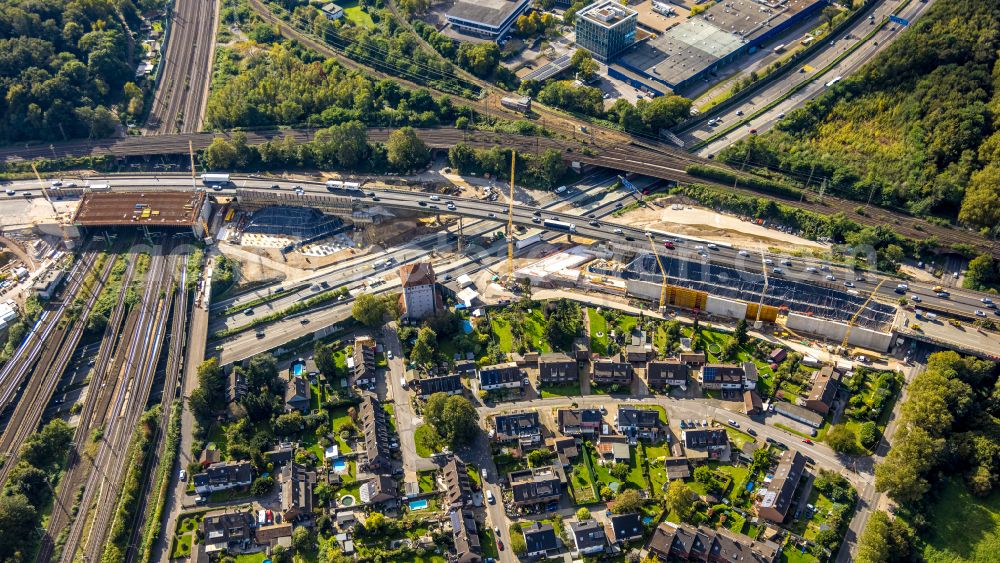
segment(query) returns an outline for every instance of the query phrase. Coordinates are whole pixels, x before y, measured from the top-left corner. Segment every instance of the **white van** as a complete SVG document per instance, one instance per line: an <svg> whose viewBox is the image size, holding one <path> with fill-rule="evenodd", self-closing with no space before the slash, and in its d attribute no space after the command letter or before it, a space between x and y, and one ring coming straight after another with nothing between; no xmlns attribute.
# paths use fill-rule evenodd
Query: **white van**
<svg viewBox="0 0 1000 563"><path fill-rule="evenodd" d="M429 199L432 201L440 201L440 196L436 195L431 195Z"/></svg>
<svg viewBox="0 0 1000 563"><path fill-rule="evenodd" d="M555 191L556 194L562 194L566 192L568 188L566 187L568 186L559 186Z"/></svg>

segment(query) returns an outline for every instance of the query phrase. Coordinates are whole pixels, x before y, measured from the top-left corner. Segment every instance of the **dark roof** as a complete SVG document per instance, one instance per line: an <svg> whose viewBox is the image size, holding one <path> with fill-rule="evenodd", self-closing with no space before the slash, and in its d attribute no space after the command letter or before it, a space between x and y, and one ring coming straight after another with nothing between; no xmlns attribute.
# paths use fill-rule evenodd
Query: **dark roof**
<svg viewBox="0 0 1000 563"><path fill-rule="evenodd" d="M577 550L586 550L586 549L605 545L606 541L606 534L604 528L595 519L590 519L581 522L571 523L570 528Z"/></svg>
<svg viewBox="0 0 1000 563"><path fill-rule="evenodd" d="M702 526L695 528L686 524L677 524L670 522L663 522L656 528L648 545L649 551L666 559L671 553L682 560L713 561L727 561L753 563L770 563L776 560L780 549L779 545L767 541L761 542L747 536L735 533L723 528L717 530Z"/></svg>
<svg viewBox="0 0 1000 563"><path fill-rule="evenodd" d="M759 379L757 366L752 362L748 361L742 363L742 367L744 372L744 378L748 381L756 382Z"/></svg>
<svg viewBox="0 0 1000 563"><path fill-rule="evenodd" d="M832 366L826 366L817 372L808 397L808 401L819 401L829 406L836 396L839 386L839 372L835 371Z"/></svg>
<svg viewBox="0 0 1000 563"><path fill-rule="evenodd" d="M659 423L659 415L658 411L651 409L640 409L623 405L619 405L618 410L618 423L619 427L626 427L653 428L657 427Z"/></svg>
<svg viewBox="0 0 1000 563"><path fill-rule="evenodd" d="M399 268L399 272L402 288L424 285L435 284L435 277L432 265L428 262L417 262L419 263L405 264Z"/></svg>
<svg viewBox="0 0 1000 563"><path fill-rule="evenodd" d="M424 378L416 380L420 396L425 396L440 392L451 393L462 389L461 377L456 374Z"/></svg>
<svg viewBox="0 0 1000 563"><path fill-rule="evenodd" d="M288 406L298 409L307 409L309 405L311 391L309 383L304 377L291 377L286 386L285 401Z"/></svg>
<svg viewBox="0 0 1000 563"><path fill-rule="evenodd" d="M744 391L744 402L747 412L762 410L763 406L760 396L755 390L751 389Z"/></svg>
<svg viewBox="0 0 1000 563"><path fill-rule="evenodd" d="M538 356L538 364L549 363L571 363L576 364L576 360L565 353L561 352L554 352L550 353L545 353Z"/></svg>
<svg viewBox="0 0 1000 563"><path fill-rule="evenodd" d="M246 483L252 480L252 466L250 462L246 461L240 461L238 462L227 462L214 464L207 468L205 472L197 474L192 478L196 486L214 486L227 485L235 483Z"/></svg>
<svg viewBox="0 0 1000 563"><path fill-rule="evenodd" d="M453 457L443 468L443 476L446 488L445 496L448 505L457 507L471 504L472 495L471 480L468 474L466 465L456 458Z"/></svg>
<svg viewBox="0 0 1000 563"><path fill-rule="evenodd" d="M482 367L479 371L479 379L482 385L493 385L505 383L517 382L522 379L522 370L512 363Z"/></svg>
<svg viewBox="0 0 1000 563"><path fill-rule="evenodd" d="M570 432L578 432L581 425L585 425L598 428L604 419L600 411L596 409L560 409L558 412L558 422L560 430L565 433Z"/></svg>
<svg viewBox="0 0 1000 563"><path fill-rule="evenodd" d="M313 509L313 488L316 482L316 473L305 466L297 463L290 463L281 470L281 508L284 513L305 514L311 513Z"/></svg>
<svg viewBox="0 0 1000 563"><path fill-rule="evenodd" d="M496 434L499 439L536 435L541 432L539 417L538 413L534 411L497 415L494 420L494 425L496 430Z"/></svg>
<svg viewBox="0 0 1000 563"><path fill-rule="evenodd" d="M687 380L690 372L690 368L687 364L672 360L657 360L648 363L646 369L647 379L651 381L658 381L667 379L674 380Z"/></svg>
<svg viewBox="0 0 1000 563"><path fill-rule="evenodd" d="M690 352L688 353L682 353L679 355L680 361L690 364L693 363L697 363L701 364L706 362L706 354L702 352Z"/></svg>
<svg viewBox="0 0 1000 563"><path fill-rule="evenodd" d="M682 433L686 448L700 448L712 446L722 446L728 444L728 435L724 429L697 429L693 430L684 430Z"/></svg>
<svg viewBox="0 0 1000 563"><path fill-rule="evenodd" d="M728 364L707 364L702 367L702 378L703 382L734 383L742 383L744 374L743 366Z"/></svg>
<svg viewBox="0 0 1000 563"><path fill-rule="evenodd" d="M610 359L599 359L593 362L593 377L610 378L626 377L631 378L633 374L633 368L631 364L627 362Z"/></svg>
<svg viewBox="0 0 1000 563"><path fill-rule="evenodd" d="M781 348L775 348L769 355L770 359L775 362L781 362L787 357L787 353L785 349Z"/></svg>
<svg viewBox="0 0 1000 563"><path fill-rule="evenodd" d="M617 542L626 541L630 541L643 535L643 526L640 514L636 513L629 514L615 515L610 516L610 523L613 540Z"/></svg>
<svg viewBox="0 0 1000 563"><path fill-rule="evenodd" d="M669 457L664 460L664 464L668 479L681 479L689 477L691 473L687 458L683 457Z"/></svg>
<svg viewBox="0 0 1000 563"><path fill-rule="evenodd" d="M472 510L455 510L450 513L450 519L453 530L453 537L458 562L467 563L480 560L482 551L479 539L477 526Z"/></svg>
<svg viewBox="0 0 1000 563"><path fill-rule="evenodd" d="M782 455L773 477L760 501L760 507L765 508L772 508L783 516L786 515L791 504L794 492L801 478L805 468L805 457L793 450L786 450Z"/></svg>
<svg viewBox="0 0 1000 563"><path fill-rule="evenodd" d="M447 13L447 17L480 23L492 27L500 26L521 4L523 0L458 0Z"/></svg>
<svg viewBox="0 0 1000 563"><path fill-rule="evenodd" d="M516 503L529 503L538 500L561 495L561 482L558 471L554 467L532 469L511 473L508 478L511 484L511 490Z"/></svg>
<svg viewBox="0 0 1000 563"><path fill-rule="evenodd" d="M202 523L202 528L204 535L204 544L216 544L224 542L231 543L251 539L256 520L252 512L232 512L205 516Z"/></svg>
<svg viewBox="0 0 1000 563"><path fill-rule="evenodd" d="M388 415L382 407L380 402L373 393L364 393L359 408L359 416L364 436L369 468L376 470L386 470L390 464L391 454L389 447L390 435L388 421Z"/></svg>
<svg viewBox="0 0 1000 563"><path fill-rule="evenodd" d="M557 549L558 545L556 536L553 527L549 524L543 524L535 522L523 530L525 541L527 548L527 553L536 553L544 551L546 552Z"/></svg>

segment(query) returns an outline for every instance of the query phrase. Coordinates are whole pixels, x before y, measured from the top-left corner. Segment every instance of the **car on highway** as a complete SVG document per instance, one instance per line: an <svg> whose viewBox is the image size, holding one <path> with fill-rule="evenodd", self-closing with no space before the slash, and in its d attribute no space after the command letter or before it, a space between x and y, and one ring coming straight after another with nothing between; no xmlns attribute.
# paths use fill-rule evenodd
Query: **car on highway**
<svg viewBox="0 0 1000 563"><path fill-rule="evenodd" d="M664 241L663 244L666 249L673 249L676 247L675 246L672 242L668 241Z"/></svg>
<svg viewBox="0 0 1000 563"><path fill-rule="evenodd" d="M784 273L783 269L779 267L775 267L774 269L773 267L772 273L776 275L783 275Z"/></svg>
<svg viewBox="0 0 1000 563"><path fill-rule="evenodd" d="M424 201L418 201L418 205L422 207L426 207L427 205L428 204Z"/></svg>
<svg viewBox="0 0 1000 563"><path fill-rule="evenodd" d="M428 198L432 201L439 201L441 200L440 196L436 195L432 195Z"/></svg>
<svg viewBox="0 0 1000 563"><path fill-rule="evenodd" d="M264 331L257 331L255 335L256 337L256 338L260 339L264 338L265 334Z"/></svg>
<svg viewBox="0 0 1000 563"><path fill-rule="evenodd" d="M836 277L834 275L830 274L828 274L825 279L829 281L836 281Z"/></svg>
<svg viewBox="0 0 1000 563"><path fill-rule="evenodd" d="M590 219L596 219L596 214L591 213L586 216Z"/></svg>
<svg viewBox="0 0 1000 563"><path fill-rule="evenodd" d="M8 196L12 196L16 195L16 193L13 189L9 189L9 188L5 190L6 195Z"/></svg>
<svg viewBox="0 0 1000 563"><path fill-rule="evenodd" d="M910 298L911 300L918 303L922 301L921 297L918 295L914 294L910 296Z"/></svg>
<svg viewBox="0 0 1000 563"><path fill-rule="evenodd" d="M532 213L533 216L539 217L541 216L541 212L537 210Z"/></svg>
<svg viewBox="0 0 1000 563"><path fill-rule="evenodd" d="M492 212L490 212L489 214L488 212L488 217L493 218L497 217L496 216L496 214Z"/></svg>
<svg viewBox="0 0 1000 563"><path fill-rule="evenodd" d="M896 285L896 287L894 291L899 294L904 294L909 288L907 284L901 283Z"/></svg>
<svg viewBox="0 0 1000 563"><path fill-rule="evenodd" d="M504 551L504 545L501 539L497 537L497 541L498 551Z"/></svg>
<svg viewBox="0 0 1000 563"><path fill-rule="evenodd" d="M743 110L737 110L736 115L739 116L743 116L744 114Z"/></svg>
<svg viewBox="0 0 1000 563"><path fill-rule="evenodd" d="M598 221L594 220L589 222L589 225L596 228L600 226L600 224Z"/></svg>
<svg viewBox="0 0 1000 563"><path fill-rule="evenodd" d="M765 438L765 439L767 443L774 444L778 442L773 438L769 437L767 437Z"/></svg>
<svg viewBox="0 0 1000 563"><path fill-rule="evenodd" d="M538 217L533 217L532 220L533 223L540 223L541 221L542 220Z"/></svg>
<svg viewBox="0 0 1000 563"><path fill-rule="evenodd" d="M274 184L270 186L270 189L276 190L280 189L280 185L276 184Z"/></svg>
<svg viewBox="0 0 1000 563"><path fill-rule="evenodd" d="M751 135L755 135L757 134L757 130L755 128L751 128L749 132Z"/></svg>
<svg viewBox="0 0 1000 563"><path fill-rule="evenodd" d="M745 430L747 434L748 434L755 437L757 436L757 433L753 428L747 427Z"/></svg>
<svg viewBox="0 0 1000 563"><path fill-rule="evenodd" d="M616 202L615 207L617 209L619 209L623 207L623 204L620 202Z"/></svg>
<svg viewBox="0 0 1000 563"><path fill-rule="evenodd" d="M844 283L845 287L851 288L855 287L855 284L853 282L849 281L845 281Z"/></svg>
<svg viewBox="0 0 1000 563"><path fill-rule="evenodd" d="M732 419L730 419L727 421L729 425L735 428L739 428L740 427L739 423Z"/></svg>
<svg viewBox="0 0 1000 563"><path fill-rule="evenodd" d="M772 259L765 259L764 262L764 264L769 266L774 264L772 263L774 263Z"/></svg>
<svg viewBox="0 0 1000 563"><path fill-rule="evenodd" d="M388 360L390 360L394 359L394 355L392 351L391 350L387 350L386 355Z"/></svg>
<svg viewBox="0 0 1000 563"><path fill-rule="evenodd" d="M635 238L630 236L626 236L625 239L626 241L631 242L635 241Z"/></svg>
<svg viewBox="0 0 1000 563"><path fill-rule="evenodd" d="M244 315L250 316L253 315L254 312L252 308L248 308L243 311Z"/></svg>
<svg viewBox="0 0 1000 563"><path fill-rule="evenodd" d="M623 234L623 230L620 228L615 228L613 231L614 234Z"/></svg>
<svg viewBox="0 0 1000 563"><path fill-rule="evenodd" d="M25 198L29 198L32 197L32 194L33 193L25 191L27 192L23 192L23 194L22 194Z"/></svg>
<svg viewBox="0 0 1000 563"><path fill-rule="evenodd" d="M978 317L984 317L987 315L981 310L976 310L974 314Z"/></svg>
<svg viewBox="0 0 1000 563"><path fill-rule="evenodd" d="M944 299L948 298L950 295L948 292L944 291L940 291L935 293L938 298Z"/></svg>
<svg viewBox="0 0 1000 563"><path fill-rule="evenodd" d="M979 300L984 304L993 304L992 298L984 297Z"/></svg>
<svg viewBox="0 0 1000 563"><path fill-rule="evenodd" d="M809 445L813 445L813 441L811 439L807 438L802 440L802 443Z"/></svg>
<svg viewBox="0 0 1000 563"><path fill-rule="evenodd" d="M749 252L745 250L740 250L738 253L739 256L743 256L744 257L749 256Z"/></svg>
<svg viewBox="0 0 1000 563"><path fill-rule="evenodd" d="M299 322L304 325L304 324L308 324L310 321L311 320L307 317L302 317Z"/></svg>

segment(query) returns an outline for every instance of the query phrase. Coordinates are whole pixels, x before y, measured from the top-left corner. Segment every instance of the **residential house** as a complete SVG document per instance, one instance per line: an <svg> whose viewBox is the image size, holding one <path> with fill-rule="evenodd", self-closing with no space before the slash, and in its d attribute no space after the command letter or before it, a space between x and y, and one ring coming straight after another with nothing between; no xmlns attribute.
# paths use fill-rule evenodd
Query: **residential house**
<svg viewBox="0 0 1000 563"><path fill-rule="evenodd" d="M694 526L663 521L655 530L648 546L649 554L661 561L689 561L717 563L773 563L778 560L781 550L780 546L770 541L761 542L744 535L732 532L725 528L713 529L703 526Z"/></svg>
<svg viewBox="0 0 1000 563"><path fill-rule="evenodd" d="M597 436L600 432L603 420L602 413L596 409L560 409L557 415L557 419L560 432L564 435L568 436L590 438Z"/></svg>
<svg viewBox="0 0 1000 563"><path fill-rule="evenodd" d="M442 470L444 486L445 486L445 503L448 508L455 509L471 506L473 493L470 477L465 464L453 456L444 466Z"/></svg>
<svg viewBox="0 0 1000 563"><path fill-rule="evenodd" d="M605 551L607 542L607 536L604 527L594 519L584 520L585 521L574 522L569 524L570 536L573 542L573 546L572 556L580 558L586 556L598 554Z"/></svg>
<svg viewBox="0 0 1000 563"><path fill-rule="evenodd" d="M795 491L804 473L806 461L804 456L793 450L784 451L772 478L766 490L758 497L757 512L760 517L775 523L780 524L785 520L792 502Z"/></svg>
<svg viewBox="0 0 1000 563"><path fill-rule="evenodd" d="M480 543L477 524L472 511L467 509L453 510L449 513L456 555L452 560L457 563L480 563L482 559L482 549Z"/></svg>
<svg viewBox="0 0 1000 563"><path fill-rule="evenodd" d="M637 344L633 343L625 346L625 357L628 362L635 364L644 365L648 360L656 356L650 344Z"/></svg>
<svg viewBox="0 0 1000 563"><path fill-rule="evenodd" d="M787 351L782 348L775 348L769 355L770 362L775 364L780 363L786 359L787 355Z"/></svg>
<svg viewBox="0 0 1000 563"><path fill-rule="evenodd" d="M573 460L579 456L580 450L577 438L568 436L558 437L550 438L545 441L545 447L551 451L555 451L558 461L565 467L571 465Z"/></svg>
<svg viewBox="0 0 1000 563"><path fill-rule="evenodd" d="M582 361L589 360L591 355L590 348L590 339L587 337L578 337L573 340L572 349L573 347L573 357L578 361Z"/></svg>
<svg viewBox="0 0 1000 563"><path fill-rule="evenodd" d="M609 520L609 538L612 543L620 546L630 542L641 541L644 531L641 515L637 513L628 513L630 514L612 515Z"/></svg>
<svg viewBox="0 0 1000 563"><path fill-rule="evenodd" d="M263 454L265 458L268 462L273 463L275 467L281 467L290 462L294 456L294 451L293 444L289 443L283 443L276 446L271 450Z"/></svg>
<svg viewBox="0 0 1000 563"><path fill-rule="evenodd" d="M347 367L349 375L349 385L363 390L374 391L377 382L376 377L376 341L370 337L356 337L351 356L347 358Z"/></svg>
<svg viewBox="0 0 1000 563"><path fill-rule="evenodd" d="M428 377L415 380L413 384L415 388L418 397L425 400L435 393L442 392L451 395L456 395L461 394L464 390L460 376L456 374Z"/></svg>
<svg viewBox="0 0 1000 563"><path fill-rule="evenodd" d="M535 522L522 530L527 548L525 552L525 557L531 559L547 557L550 553L554 553L558 548L558 541L553 526L549 524L543 524Z"/></svg>
<svg viewBox="0 0 1000 563"><path fill-rule="evenodd" d="M682 431L682 438L684 442L687 458L693 460L704 460L708 459L717 460L728 460L731 454L728 435L724 429L718 428L711 429L690 429Z"/></svg>
<svg viewBox="0 0 1000 563"><path fill-rule="evenodd" d="M812 410L784 401L772 401L771 405L774 411L791 419L805 424L814 428L820 428L823 424L824 420L824 416Z"/></svg>
<svg viewBox="0 0 1000 563"><path fill-rule="evenodd" d="M830 410L839 390L840 373L831 366L826 366L815 373L811 389L808 396L806 397L804 406L813 411L822 415L826 415Z"/></svg>
<svg viewBox="0 0 1000 563"><path fill-rule="evenodd" d="M633 365L620 359L598 359L593 362L591 378L592 383L599 385L620 385L627 386L631 384L634 374Z"/></svg>
<svg viewBox="0 0 1000 563"><path fill-rule="evenodd" d="M684 363L692 367L696 367L705 365L707 360L705 353L701 352L683 352L679 354L679 360Z"/></svg>
<svg viewBox="0 0 1000 563"><path fill-rule="evenodd" d="M248 388L246 380L242 370L230 369L227 380L226 395L227 402L232 403L240 401L246 395Z"/></svg>
<svg viewBox="0 0 1000 563"><path fill-rule="evenodd" d="M554 385L579 384L579 372L578 363L575 359L564 353L547 353L539 356L538 362L539 380L539 385Z"/></svg>
<svg viewBox="0 0 1000 563"><path fill-rule="evenodd" d="M623 462L627 463L631 459L631 455L629 447L628 438L624 436L602 436L596 448L597 451L603 459L611 461L612 463Z"/></svg>
<svg viewBox="0 0 1000 563"><path fill-rule="evenodd" d="M742 366L727 364L705 364L701 370L701 374L702 388L710 390L718 390L722 389L731 390L742 389L744 373Z"/></svg>
<svg viewBox="0 0 1000 563"><path fill-rule="evenodd" d="M209 514L205 516L200 525L206 553L220 553L230 550L241 551L250 547L254 538L254 529L257 523L252 511L236 512Z"/></svg>
<svg viewBox="0 0 1000 563"><path fill-rule="evenodd" d="M616 427L620 433L626 436L633 443L640 439L654 442L659 440L660 436L659 411L651 409L642 409L619 404Z"/></svg>
<svg viewBox="0 0 1000 563"><path fill-rule="evenodd" d="M755 389L748 389L743 393L744 403L744 407L745 413L749 416L753 416L761 414L763 411L763 406L761 398Z"/></svg>
<svg viewBox="0 0 1000 563"><path fill-rule="evenodd" d="M687 457L669 457L664 460L664 465L668 481L679 479L685 479L691 476L691 472Z"/></svg>
<svg viewBox="0 0 1000 563"><path fill-rule="evenodd" d="M556 466L550 466L512 472L507 476L512 490L513 502L516 506L525 507L541 505L559 501L562 491L562 473Z"/></svg>
<svg viewBox="0 0 1000 563"><path fill-rule="evenodd" d="M686 364L676 360L656 360L648 363L646 367L646 373L647 385L653 389L663 390L669 387L687 387L690 375L690 367Z"/></svg>
<svg viewBox="0 0 1000 563"><path fill-rule="evenodd" d="M344 9L340 6L335 3L331 2L322 6L321 10L324 15L331 20L336 20L341 19L344 15Z"/></svg>
<svg viewBox="0 0 1000 563"><path fill-rule="evenodd" d="M248 487L252 482L252 464L247 461L215 463L202 472L193 476L195 491L200 494L205 494L237 488Z"/></svg>
<svg viewBox="0 0 1000 563"><path fill-rule="evenodd" d="M374 394L365 392L358 409L365 445L365 451L367 459L360 463L362 469L369 472L380 473L388 473L391 469L391 451L390 446L391 434L389 425L388 414L383 408L380 402Z"/></svg>
<svg viewBox="0 0 1000 563"><path fill-rule="evenodd" d="M204 448L199 456L199 462L203 468L210 466L221 461L221 453L213 444L212 447L208 447Z"/></svg>
<svg viewBox="0 0 1000 563"><path fill-rule="evenodd" d="M519 388L523 385L524 373L513 361L507 363L494 365L481 368L478 373L480 388L482 390L488 391L507 388Z"/></svg>
<svg viewBox="0 0 1000 563"><path fill-rule="evenodd" d="M256 544L272 549L279 546L289 550L291 546L291 538L293 526L289 521L284 523L268 525L259 527L255 530L254 536Z"/></svg>
<svg viewBox="0 0 1000 563"><path fill-rule="evenodd" d="M313 490L317 480L316 473L303 465L294 462L283 467L280 474L281 486L281 508L284 521L292 521L303 516L310 516L313 511Z"/></svg>
<svg viewBox="0 0 1000 563"><path fill-rule="evenodd" d="M759 378L758 370L756 364L751 361L742 362L744 387L746 389L751 390L755 389Z"/></svg>
<svg viewBox="0 0 1000 563"><path fill-rule="evenodd" d="M410 320L418 320L433 316L441 309L442 301L436 289L436 283L434 271L430 262L418 262L416 263L402 265L399 269L400 280L403 291L401 297L403 308L403 318Z"/></svg>
<svg viewBox="0 0 1000 563"><path fill-rule="evenodd" d="M361 504L366 505L394 504L397 497L397 491L396 482L390 477L383 475L379 475L362 484L359 490Z"/></svg>
<svg viewBox="0 0 1000 563"><path fill-rule="evenodd" d="M541 426L538 413L534 411L496 415L493 419L493 426L492 437L494 441L503 444L515 444L517 448L522 454L529 450L542 447Z"/></svg>
<svg viewBox="0 0 1000 563"><path fill-rule="evenodd" d="M299 411L304 413L308 411L310 407L311 389L308 381L305 377L290 376L286 383L285 398L285 412Z"/></svg>

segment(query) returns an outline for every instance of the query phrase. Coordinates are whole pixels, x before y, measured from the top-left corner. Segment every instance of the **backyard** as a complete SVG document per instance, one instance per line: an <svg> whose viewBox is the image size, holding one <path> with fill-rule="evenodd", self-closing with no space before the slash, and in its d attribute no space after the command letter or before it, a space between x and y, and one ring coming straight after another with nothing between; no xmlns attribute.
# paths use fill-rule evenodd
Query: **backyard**
<svg viewBox="0 0 1000 563"><path fill-rule="evenodd" d="M975 562L995 561L1000 548L1000 493L995 492L984 498L972 497L962 483L953 480L944 485L940 498L928 512L929 525L923 555L928 563Z"/></svg>
<svg viewBox="0 0 1000 563"><path fill-rule="evenodd" d="M344 8L344 14L346 18L360 27L371 29L375 27L375 23L367 12L363 11L358 0L342 0L337 4Z"/></svg>
<svg viewBox="0 0 1000 563"><path fill-rule="evenodd" d="M616 317L614 323L609 324L606 311L599 311L593 308L587 308L586 312L589 324L591 351L604 357L609 354L610 330L614 330L617 336L630 334L632 330L638 324L638 318L630 315L621 314L616 311L609 316Z"/></svg>
<svg viewBox="0 0 1000 563"><path fill-rule="evenodd" d="M527 349L544 353L552 352L552 350L544 335L545 318L540 306L535 306L524 317L520 327L520 333L514 328L519 324L509 319L509 315L517 315L516 311L510 310L492 316L491 324L492 330L497 340L500 350L506 353L518 352L522 344Z"/></svg>

